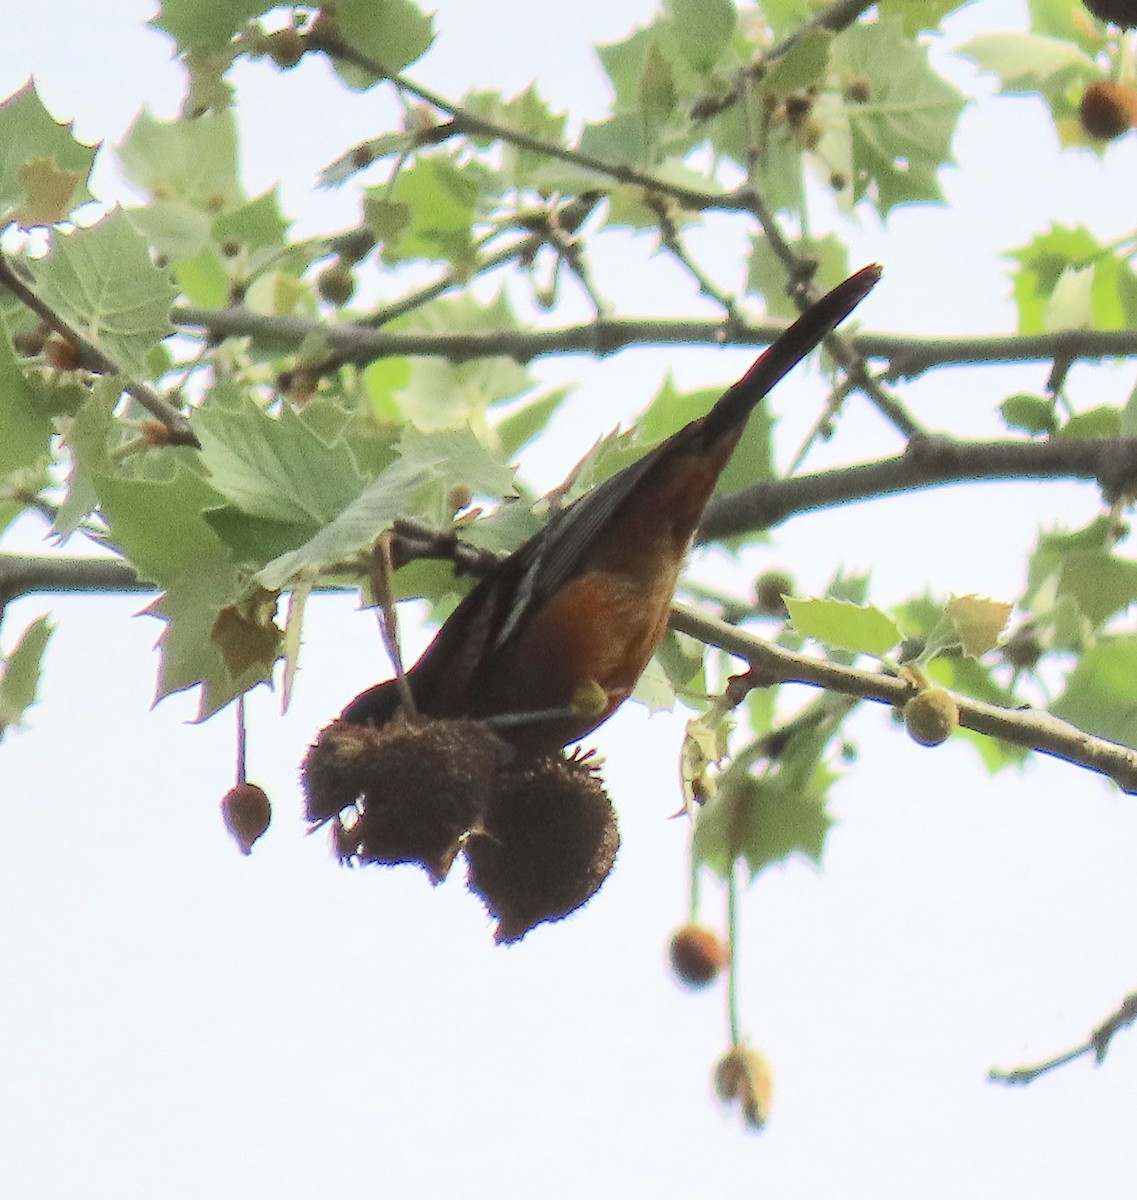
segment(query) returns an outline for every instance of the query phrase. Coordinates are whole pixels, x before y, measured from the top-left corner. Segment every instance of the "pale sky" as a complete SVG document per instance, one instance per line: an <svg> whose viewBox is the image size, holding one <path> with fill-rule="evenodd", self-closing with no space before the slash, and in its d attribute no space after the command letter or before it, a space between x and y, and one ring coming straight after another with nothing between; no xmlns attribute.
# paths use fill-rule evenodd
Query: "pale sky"
<svg viewBox="0 0 1137 1200"><path fill-rule="evenodd" d="M158 623L133 616L143 600L35 597L10 606L3 643L45 610L58 622L31 728L0 743L0 1081L0 1196L16 1199L311 1200L345 1191L365 1197L831 1197L900 1198L1121 1196L1132 1192L1137 1036L1120 1034L1102 1068L1081 1061L1018 1091L988 1085L986 1069L1041 1059L1078 1042L1137 985L1137 805L1091 775L1052 761L991 779L963 740L930 752L907 741L881 708L864 708L851 724L862 756L834 791L834 829L821 871L799 861L766 873L742 900L741 1010L746 1033L774 1065L771 1123L756 1136L713 1099L708 1078L727 1038L723 989L683 993L665 968L666 938L686 914L685 826L673 814L682 714L652 716L630 705L597 735L624 842L613 877L581 913L503 950L457 873L436 891L413 869L343 871L301 826L297 766L313 734L357 691L387 673L373 618L344 596L313 603L295 702L287 717L263 690L250 700L250 775L273 796L275 824L247 861L221 827L216 804L233 779L233 725L228 716L194 727L189 696L150 709ZM965 112L945 185L953 209L897 210L884 228L868 217L853 238L853 263L882 260L886 279L863 311L868 328L909 332L986 332L1014 327L1001 251L1022 244L1052 220L1087 224L1103 241L1132 230L1133 137L1105 157L1058 151L1048 121L1032 102L981 100ZM776 563L818 591L837 567L873 571L873 598L886 606L923 590L1016 597L1037 525L1083 523L1099 506L1090 486L957 487L791 521L744 570L716 559L699 564L726 587ZM86 140L117 141L142 103L168 118L182 87L165 39L141 28L150 0L40 1L31 19L7 21L0 58L0 95L35 75L47 106ZM492 38L474 0L439 0L437 45L412 75L455 97L474 83L516 91L536 76L553 103L596 117L607 95L589 43L621 38L654 10L648 0L494 4ZM378 125L379 100L339 91L320 62L286 76L253 67L239 73L250 195L282 180L285 209L307 233L351 220L352 191L309 198L315 171ZM538 364L543 379L579 381L582 391L550 440L524 463L530 478L553 484L597 434L644 406L670 366L682 387L728 383L749 361L745 351L652 351ZM1008 391L1041 386L1045 367L943 373L903 388L903 399L931 426L995 435L990 411ZM667 307L634 246L608 261L600 285L634 313ZM853 420L816 464L869 457L898 448L873 420ZM1074 399L1086 408L1127 396L1132 367L1077 373ZM982 0L952 25L952 40L1022 20L1018 5ZM812 412L824 385L801 372L777 402ZM738 245L712 228L702 246L729 280ZM96 178L103 198L125 196L108 160ZM25 523L12 546L46 550L39 526ZM708 879L703 917L721 924L721 897ZM957 65L960 86L984 98L991 87ZM784 448L795 446L805 419L787 422Z"/></svg>

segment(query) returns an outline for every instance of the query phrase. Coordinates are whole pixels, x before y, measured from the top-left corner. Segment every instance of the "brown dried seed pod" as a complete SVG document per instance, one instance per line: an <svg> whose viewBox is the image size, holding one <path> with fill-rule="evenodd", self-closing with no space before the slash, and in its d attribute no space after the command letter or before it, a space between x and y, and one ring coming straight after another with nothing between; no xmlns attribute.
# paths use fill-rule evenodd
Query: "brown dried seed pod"
<svg viewBox="0 0 1137 1200"><path fill-rule="evenodd" d="M692 922L682 926L672 934L669 946L669 956L672 969L681 982L692 988L699 988L710 984L730 961L729 947L718 935L705 927Z"/></svg>
<svg viewBox="0 0 1137 1200"><path fill-rule="evenodd" d="M1137 89L1109 80L1098 80L1087 86L1080 102L1079 115L1082 127L1089 136L1102 140L1111 140L1121 136L1137 123Z"/></svg>
<svg viewBox="0 0 1137 1200"><path fill-rule="evenodd" d="M352 805L359 815L349 831L358 861L388 864L419 863L437 884L445 877L469 830L479 823L493 789L500 763L512 753L486 724L465 720L411 720L399 715L382 727L354 726L337 720L324 730L304 761L302 772L309 820L322 821Z"/></svg>
<svg viewBox="0 0 1137 1200"><path fill-rule="evenodd" d="M271 821L271 804L265 791L257 785L244 782L237 785L226 793L221 802L221 813L226 828L236 841L243 854L250 855L253 844L267 831Z"/></svg>
<svg viewBox="0 0 1137 1200"><path fill-rule="evenodd" d="M465 846L469 889L481 897L490 915L498 920L494 939L501 944L518 940L540 922L559 920L587 902L608 877L620 845L615 815L594 761L557 755L529 761L502 773L498 787L479 828L473 830Z"/></svg>

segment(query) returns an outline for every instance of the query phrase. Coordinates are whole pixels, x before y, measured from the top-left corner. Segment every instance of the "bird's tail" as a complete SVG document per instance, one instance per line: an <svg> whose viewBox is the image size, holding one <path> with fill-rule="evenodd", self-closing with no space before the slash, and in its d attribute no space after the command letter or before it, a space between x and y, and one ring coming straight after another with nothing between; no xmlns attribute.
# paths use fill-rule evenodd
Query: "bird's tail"
<svg viewBox="0 0 1137 1200"><path fill-rule="evenodd" d="M867 295L880 279L882 268L874 264L861 269L824 296L809 308L769 346L741 379L727 390L704 419L701 433L710 441L743 424L751 411L791 369L815 348Z"/></svg>

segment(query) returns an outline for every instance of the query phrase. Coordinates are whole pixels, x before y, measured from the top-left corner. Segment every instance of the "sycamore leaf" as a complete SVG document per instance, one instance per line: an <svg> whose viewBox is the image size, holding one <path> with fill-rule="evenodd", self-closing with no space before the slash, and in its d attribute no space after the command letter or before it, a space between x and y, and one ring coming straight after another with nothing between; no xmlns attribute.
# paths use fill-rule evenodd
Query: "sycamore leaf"
<svg viewBox="0 0 1137 1200"><path fill-rule="evenodd" d="M274 7L274 0L227 0L223 3L203 3L199 0L162 0L159 13L149 21L150 25L172 37L183 52L193 49L225 46L249 19L256 17Z"/></svg>
<svg viewBox="0 0 1137 1200"><path fill-rule="evenodd" d="M143 110L132 124L118 150L120 164L127 180L155 200L179 201L214 216L230 211L243 202L243 196L238 177L238 152L236 123L232 112L211 113L193 120L160 121Z"/></svg>
<svg viewBox="0 0 1137 1200"><path fill-rule="evenodd" d="M202 445L202 459L213 487L241 511L266 520L299 526L308 535L339 513L361 493L366 481L342 437L329 444L310 429L302 414L286 406L279 418L268 415L245 393L234 386L223 385L214 389L193 415L193 427Z"/></svg>
<svg viewBox="0 0 1137 1200"><path fill-rule="evenodd" d="M0 678L0 738L9 725L17 724L22 720L24 712L35 703L40 675L43 655L54 628L44 615L35 620L25 629L15 647L4 662Z"/></svg>
<svg viewBox="0 0 1137 1200"><path fill-rule="evenodd" d="M0 103L0 229L11 217L11 210L30 204L37 211L47 200L45 189L51 193L58 214L44 224L63 218L73 208L92 199L86 183L93 164L96 147L82 144L72 136L70 124L60 124L52 118L40 100L33 83L29 83ZM71 178L71 188L66 197L62 195L63 177ZM35 163L30 176L26 171ZM51 182L52 174L60 177Z"/></svg>
<svg viewBox="0 0 1137 1200"><path fill-rule="evenodd" d="M816 764L805 786L785 787L776 775L759 779L741 773L722 783L714 795L699 809L692 848L695 861L704 864L725 878L737 858L744 858L753 876L767 866L799 854L814 862L819 862L832 821L826 810L827 790L834 776L823 764Z"/></svg>
<svg viewBox="0 0 1137 1200"><path fill-rule="evenodd" d="M41 397L26 379L18 363L7 331L0 326L0 450L0 479L16 470L36 466L46 461L50 452L50 441L53 430L50 414L38 403Z"/></svg>
<svg viewBox="0 0 1137 1200"><path fill-rule="evenodd" d="M804 88L821 80L828 66L830 50L834 35L830 30L806 27L787 53L773 61L761 81L763 91L785 94L796 89Z"/></svg>
<svg viewBox="0 0 1137 1200"><path fill-rule="evenodd" d="M337 0L334 19L344 41L355 49L379 63L388 72L399 72L424 55L434 41L433 17L425 14L410 0ZM332 61L336 72L347 85L356 90L366 90L381 78L357 65L344 63L337 59Z"/></svg>
<svg viewBox="0 0 1137 1200"><path fill-rule="evenodd" d="M397 447L404 463L426 469L445 467L445 477L450 480L467 484L476 495L499 499L513 491L514 469L501 463L478 439L469 428L426 433L407 425Z"/></svg>
<svg viewBox="0 0 1137 1200"><path fill-rule="evenodd" d="M1137 749L1137 637L1123 636L1104 640L1086 650L1067 679L1065 693L1050 707L1053 714L1087 732Z"/></svg>
<svg viewBox="0 0 1137 1200"><path fill-rule="evenodd" d="M977 659L996 645L1014 606L1011 604L971 595L951 598L945 607L945 614L955 625L964 654Z"/></svg>
<svg viewBox="0 0 1137 1200"><path fill-rule="evenodd" d="M1019 393L1008 397L999 406L999 411L1008 429L1021 431L1034 435L1055 433L1058 424L1053 398L1023 393Z"/></svg>
<svg viewBox="0 0 1137 1200"><path fill-rule="evenodd" d="M767 236L758 233L753 238L747 273L747 289L763 295L769 316L793 320L801 314L788 293L789 275L782 261L771 248ZM822 292L834 287L848 276L848 249L835 234L828 234L819 239L803 238L795 244L800 253L810 256L819 264L812 281Z"/></svg>
<svg viewBox="0 0 1137 1200"><path fill-rule="evenodd" d="M146 242L122 210L115 210L96 224L56 238L50 255L34 264L35 285L44 300L114 361L130 377L139 381L149 376L147 358L160 341L174 331L168 315L176 292L162 271L152 263Z"/></svg>
<svg viewBox="0 0 1137 1200"><path fill-rule="evenodd" d="M900 630L892 619L875 606L854 604L842 600L797 598L786 595L785 600L795 629L804 636L813 638L824 643L828 646L856 653L882 657L901 640Z"/></svg>
<svg viewBox="0 0 1137 1200"><path fill-rule="evenodd" d="M418 510L418 496L426 486L437 479L437 473L431 468L398 461L371 482L357 498L302 546L271 561L255 576L255 582L268 591L281 590L300 573L311 568L349 558L371 544L379 533L397 517Z"/></svg>
<svg viewBox="0 0 1137 1200"><path fill-rule="evenodd" d="M1068 40L1027 32L993 32L977 36L959 48L958 53L974 60L981 69L991 71L1000 77L1003 93L1020 94L1046 90L1071 79L1093 79L1100 73L1093 58Z"/></svg>
<svg viewBox="0 0 1137 1200"><path fill-rule="evenodd" d="M664 11L670 23L677 46L690 66L699 73L709 72L719 60L729 45L737 25L738 14L733 0L664 0Z"/></svg>
<svg viewBox="0 0 1137 1200"><path fill-rule="evenodd" d="M871 101L849 106L847 112L856 170L855 187L858 199L867 192L861 174L875 182L878 205L883 214L899 203L942 200L936 172L950 160L952 138L965 97L930 67L927 48L906 36L899 17L881 17L877 22L854 24L833 40L833 64L842 75L861 75L869 82Z"/></svg>

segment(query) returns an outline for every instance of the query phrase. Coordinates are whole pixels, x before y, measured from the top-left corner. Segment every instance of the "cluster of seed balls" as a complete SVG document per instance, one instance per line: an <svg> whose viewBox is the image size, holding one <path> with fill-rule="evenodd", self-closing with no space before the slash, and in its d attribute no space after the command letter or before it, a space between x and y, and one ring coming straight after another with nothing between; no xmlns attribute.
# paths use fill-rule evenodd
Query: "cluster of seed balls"
<svg viewBox="0 0 1137 1200"><path fill-rule="evenodd" d="M332 821L337 854L345 863L418 864L436 884L445 879L459 853L466 857L468 886L497 922L495 941L516 942L538 923L560 919L584 904L599 889L613 866L619 844L615 814L599 775L599 761L587 755L522 757L485 723L469 720L410 718L401 714L380 728L334 721L322 731L302 762L302 779L308 819L316 825Z"/></svg>

